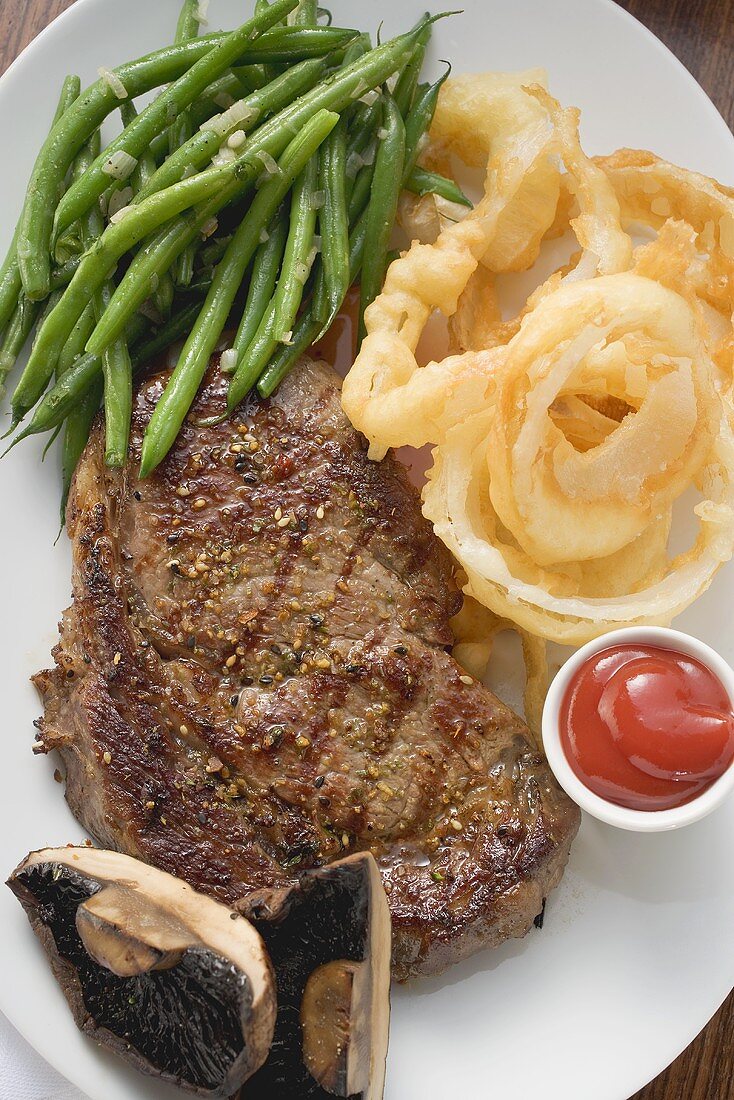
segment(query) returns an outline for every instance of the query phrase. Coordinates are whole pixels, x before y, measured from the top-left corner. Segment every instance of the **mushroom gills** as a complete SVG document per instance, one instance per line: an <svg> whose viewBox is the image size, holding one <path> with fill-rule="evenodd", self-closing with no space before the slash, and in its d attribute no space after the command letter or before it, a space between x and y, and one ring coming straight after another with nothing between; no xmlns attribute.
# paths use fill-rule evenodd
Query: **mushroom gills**
<svg viewBox="0 0 734 1100"><path fill-rule="evenodd" d="M269 1059L242 1090L241 1100L307 1100L337 1096L357 1100L379 1100L383 1096L389 1025L390 921L387 900L376 863L370 853L359 853L302 876L294 887L260 891L244 899L238 906L261 933L275 969L278 1005L274 1039Z"/></svg>
<svg viewBox="0 0 734 1100"><path fill-rule="evenodd" d="M120 854L95 849L70 847L31 853L7 882L22 904L48 956L79 1027L147 1073L155 1074L201 1096L230 1096L266 1060L273 1033L276 1000L272 972L262 941L253 928L228 908L197 893L181 881Z"/></svg>

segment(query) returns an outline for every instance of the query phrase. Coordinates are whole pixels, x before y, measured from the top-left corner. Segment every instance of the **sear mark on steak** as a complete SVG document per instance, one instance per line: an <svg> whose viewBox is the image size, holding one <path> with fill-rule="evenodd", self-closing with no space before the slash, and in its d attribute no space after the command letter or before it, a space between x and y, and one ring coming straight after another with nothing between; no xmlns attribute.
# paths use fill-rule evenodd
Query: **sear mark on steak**
<svg viewBox="0 0 734 1100"><path fill-rule="evenodd" d="M288 379L270 401L243 403L233 418L212 428L200 422L224 409L227 382L214 366L173 450L161 467L143 483L136 479L142 433L167 379L165 370L145 379L136 393L129 465L120 472L104 467L103 426L97 424L77 470L68 510L73 552L73 602L63 618L55 668L34 678L45 704L37 751L59 750L66 766L67 798L75 815L100 844L140 857L230 904L255 889L290 884L302 872L359 849L371 849L380 864L392 914L395 976L433 973L484 946L526 933L562 874L580 817L530 744L524 723L479 683L467 683L446 648L453 642L448 620L460 604L448 556L421 514L419 497L392 456L375 465L341 411L338 376L324 364L309 364Z"/></svg>

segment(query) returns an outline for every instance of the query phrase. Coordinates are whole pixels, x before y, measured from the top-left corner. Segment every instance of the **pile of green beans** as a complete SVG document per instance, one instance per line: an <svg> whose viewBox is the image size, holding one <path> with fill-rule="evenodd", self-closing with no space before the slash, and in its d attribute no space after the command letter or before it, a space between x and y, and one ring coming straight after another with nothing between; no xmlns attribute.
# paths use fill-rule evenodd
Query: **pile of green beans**
<svg viewBox="0 0 734 1100"><path fill-rule="evenodd" d="M382 288L401 189L470 205L456 183L417 165L422 139L431 124L441 83L419 84L434 17L426 15L409 31L374 47L365 32L333 26L314 0L256 0L253 16L232 32L199 33L198 0L184 0L172 45L118 67L81 92L78 77L67 77L50 131L33 168L23 208L0 274L0 387L28 342L31 350L11 397L12 432L27 418L9 446L29 436L62 430L63 501L98 408L104 410L106 463L118 467L127 461L134 373L177 339L185 339L177 361L144 435L140 474L144 478L165 459L192 405L214 350L226 343L225 329L235 331L221 365L231 373L227 409L232 411L252 387L269 396L307 348L330 328L351 286L359 279L361 315ZM104 148L100 148L100 124L119 109L123 130ZM146 107L136 110L136 98L157 88L161 91Z"/></svg>

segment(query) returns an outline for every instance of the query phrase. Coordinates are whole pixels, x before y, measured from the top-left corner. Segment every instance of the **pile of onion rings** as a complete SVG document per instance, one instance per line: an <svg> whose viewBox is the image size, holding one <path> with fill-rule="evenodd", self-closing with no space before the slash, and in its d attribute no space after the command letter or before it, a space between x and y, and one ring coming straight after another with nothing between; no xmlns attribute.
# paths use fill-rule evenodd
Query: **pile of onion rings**
<svg viewBox="0 0 734 1100"><path fill-rule="evenodd" d="M365 314L367 335L343 388L343 408L379 460L390 447L432 445L434 464L423 492L424 512L455 557L465 592L494 616L483 623L488 636L511 623L528 638L578 645L617 626L669 622L704 591L734 548L734 192L705 177L664 162L649 153L626 150L590 160L578 142L578 110L561 108L533 74L456 77L445 82L424 162L446 172L458 161L487 170L483 198L466 217L439 207L433 197L405 200L400 215L413 243L389 268L382 293ZM544 243L571 230L578 244L569 262L538 283L517 315L502 318L497 291L503 275L532 268ZM423 364L417 351L424 328L435 311L448 319L449 355ZM668 546L675 507L692 512L698 527L692 547L674 556ZM477 615L467 631L457 622L459 644L477 657Z"/></svg>

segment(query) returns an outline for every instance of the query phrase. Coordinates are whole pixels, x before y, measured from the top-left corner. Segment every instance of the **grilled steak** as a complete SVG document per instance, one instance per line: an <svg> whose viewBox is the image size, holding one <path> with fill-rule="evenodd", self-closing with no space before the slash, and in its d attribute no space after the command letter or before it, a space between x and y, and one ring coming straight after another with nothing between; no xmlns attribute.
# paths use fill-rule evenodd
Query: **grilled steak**
<svg viewBox="0 0 734 1100"><path fill-rule="evenodd" d="M165 370L147 378L136 393L129 466L120 472L104 467L102 426L98 424L78 468L68 511L74 558L72 605L63 618L55 668L35 677L45 704L37 751L59 750L66 765L67 800L76 816L97 840L187 879L195 887L230 903L259 888L288 884L303 871L358 849L371 848L380 863L391 906L396 977L435 972L480 948L526 932L561 876L580 817L531 746L523 723L481 685L465 675L446 650L453 640L448 620L461 604L447 555L421 514L419 497L392 456L375 465L341 411L338 377L324 364L312 364L293 375L269 402L246 401L233 418L214 426L201 423L225 408L226 383L214 365L176 446L163 465L144 483L135 479L142 433L167 378Z"/></svg>

